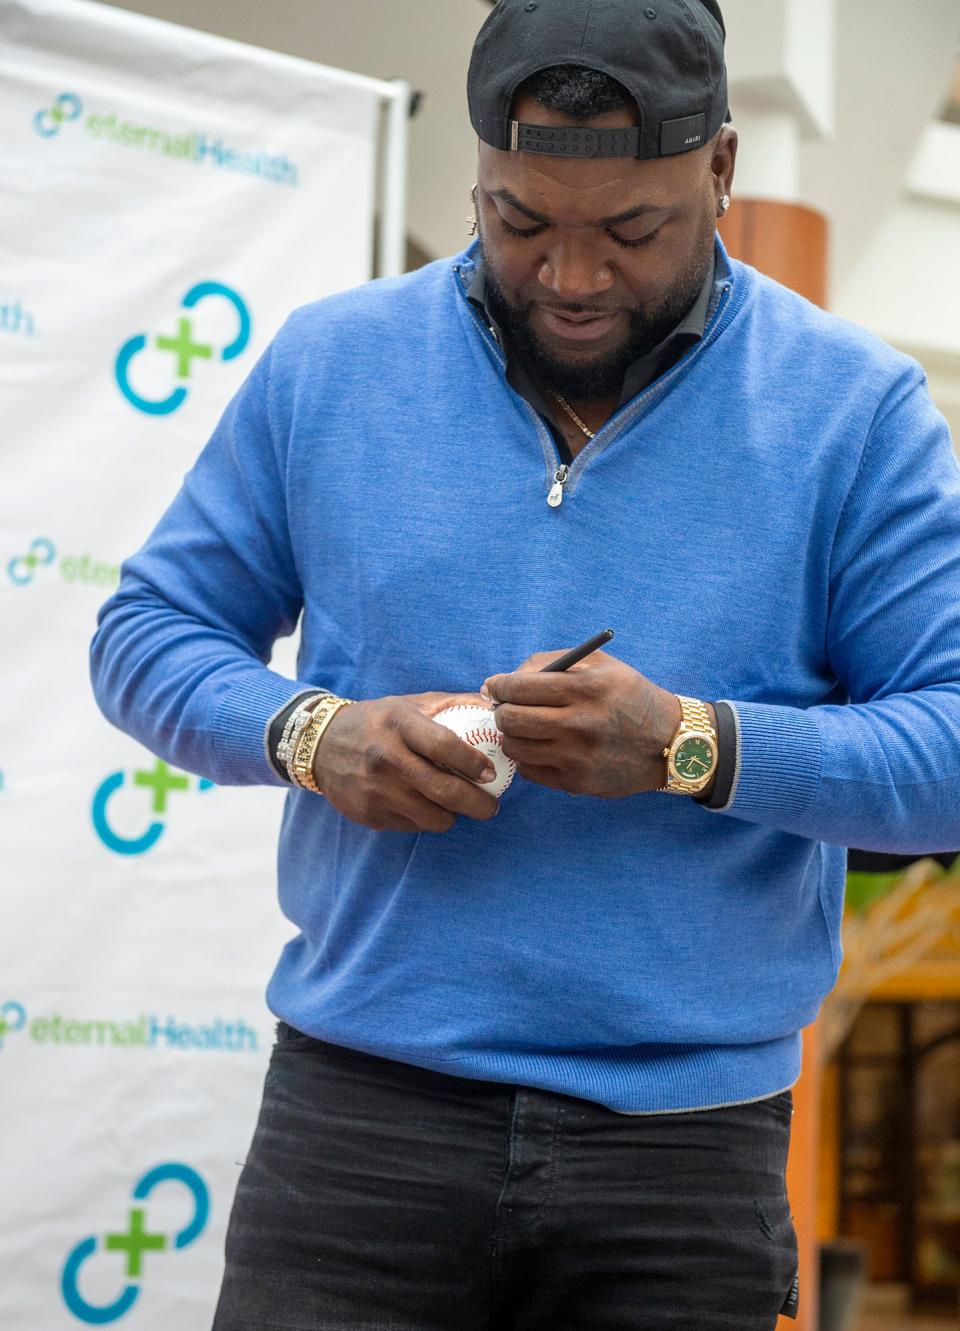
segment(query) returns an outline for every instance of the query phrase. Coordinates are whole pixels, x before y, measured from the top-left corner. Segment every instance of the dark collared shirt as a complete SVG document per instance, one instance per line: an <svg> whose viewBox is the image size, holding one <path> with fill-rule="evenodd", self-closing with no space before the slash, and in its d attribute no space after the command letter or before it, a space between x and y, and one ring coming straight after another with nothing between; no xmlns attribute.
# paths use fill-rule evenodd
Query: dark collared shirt
<svg viewBox="0 0 960 1331"><path fill-rule="evenodd" d="M697 341L702 338L714 299L716 264L714 258L698 296L688 312L675 329L654 348L633 361L625 374L618 404L619 409L662 375ZM507 356L507 378L510 385L544 417L554 437L562 462L572 463L572 456L557 422L558 407L538 389L521 363L510 355L509 344L487 308L487 283L483 260L478 250L475 271L467 292L468 299L476 306Z"/></svg>

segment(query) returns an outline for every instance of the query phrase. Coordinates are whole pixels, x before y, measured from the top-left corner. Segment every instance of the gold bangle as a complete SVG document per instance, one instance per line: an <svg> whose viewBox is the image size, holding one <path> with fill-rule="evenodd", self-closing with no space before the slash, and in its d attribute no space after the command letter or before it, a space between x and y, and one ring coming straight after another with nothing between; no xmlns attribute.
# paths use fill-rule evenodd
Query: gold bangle
<svg viewBox="0 0 960 1331"><path fill-rule="evenodd" d="M330 694L320 700L312 710L310 718L299 737L290 768L291 775L296 784L315 793L322 794L313 774L313 764L320 741L333 716L343 707L352 705L353 701Z"/></svg>

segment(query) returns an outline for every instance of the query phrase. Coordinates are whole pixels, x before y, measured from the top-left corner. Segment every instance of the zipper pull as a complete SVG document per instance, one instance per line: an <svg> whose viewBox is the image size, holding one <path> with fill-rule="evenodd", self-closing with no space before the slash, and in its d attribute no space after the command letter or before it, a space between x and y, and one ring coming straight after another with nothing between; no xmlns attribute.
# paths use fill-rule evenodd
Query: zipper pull
<svg viewBox="0 0 960 1331"><path fill-rule="evenodd" d="M549 493L547 501L549 506L556 508L562 504L563 498L564 487L567 481L569 473L569 467L565 464L559 467L554 476L554 484Z"/></svg>

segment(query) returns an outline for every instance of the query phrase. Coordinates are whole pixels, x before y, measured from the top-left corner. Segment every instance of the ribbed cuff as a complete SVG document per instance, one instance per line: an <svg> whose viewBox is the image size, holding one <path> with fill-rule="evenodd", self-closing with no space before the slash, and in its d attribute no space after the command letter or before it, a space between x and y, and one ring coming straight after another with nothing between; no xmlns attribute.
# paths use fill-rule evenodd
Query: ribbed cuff
<svg viewBox="0 0 960 1331"><path fill-rule="evenodd" d="M807 811L820 785L822 754L820 733L811 715L803 709L780 705L724 700L733 710L737 730L736 765L730 797L725 805L715 810L760 823L768 823L784 828Z"/></svg>
<svg viewBox="0 0 960 1331"><path fill-rule="evenodd" d="M269 756L266 742L270 720L293 698L306 692L322 692L322 686L291 680L262 667L229 676L220 686L223 692L214 716L214 743L219 765L226 767L227 775L221 779L224 784L266 784L289 788L290 783L280 776Z"/></svg>

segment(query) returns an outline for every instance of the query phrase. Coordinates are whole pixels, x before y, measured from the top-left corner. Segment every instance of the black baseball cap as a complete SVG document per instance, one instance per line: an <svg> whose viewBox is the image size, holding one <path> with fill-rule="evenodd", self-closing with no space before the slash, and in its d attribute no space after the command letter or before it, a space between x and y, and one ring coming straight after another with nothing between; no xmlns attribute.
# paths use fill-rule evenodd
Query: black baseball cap
<svg viewBox="0 0 960 1331"><path fill-rule="evenodd" d="M529 0L498 0L475 40L467 81L470 120L479 138L497 149L563 156L659 158L701 148L730 116L724 55L725 28L717 0ZM510 109L519 85L544 68L575 64L601 71L621 83L638 104L639 126L621 129L595 129L577 125L552 127L522 124L511 118Z"/></svg>

